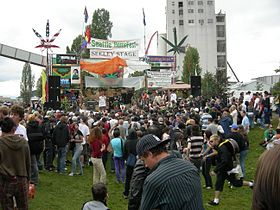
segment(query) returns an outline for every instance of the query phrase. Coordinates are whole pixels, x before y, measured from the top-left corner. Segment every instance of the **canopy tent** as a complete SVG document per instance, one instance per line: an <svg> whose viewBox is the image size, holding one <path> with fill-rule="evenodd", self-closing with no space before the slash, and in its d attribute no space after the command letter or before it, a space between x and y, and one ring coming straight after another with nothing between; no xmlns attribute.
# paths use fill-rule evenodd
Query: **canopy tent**
<svg viewBox="0 0 280 210"><path fill-rule="evenodd" d="M118 71L120 66L125 67L127 67L127 64L125 60L117 56L111 59L111 60L94 63L92 63L85 61L80 61L80 65L82 70L85 70L92 73L104 75L105 74L110 74L114 73Z"/></svg>
<svg viewBox="0 0 280 210"><path fill-rule="evenodd" d="M122 88L120 87L127 88L135 88L135 90L141 89L141 88L145 87L145 76L126 78L98 78L98 79L93 77L85 76L85 87L88 88L109 88L107 87L114 88Z"/></svg>
<svg viewBox="0 0 280 210"><path fill-rule="evenodd" d="M176 89L180 89L181 90L186 89L187 90L191 88L192 87L188 84L183 83L185 84L172 84L168 86L162 88L168 90L169 89L173 90Z"/></svg>

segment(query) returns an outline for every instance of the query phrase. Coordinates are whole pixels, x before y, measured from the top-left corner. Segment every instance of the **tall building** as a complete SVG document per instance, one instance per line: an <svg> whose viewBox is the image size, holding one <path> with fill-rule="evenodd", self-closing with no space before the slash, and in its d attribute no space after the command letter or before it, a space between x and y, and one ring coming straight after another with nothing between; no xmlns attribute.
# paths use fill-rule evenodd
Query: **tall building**
<svg viewBox="0 0 280 210"><path fill-rule="evenodd" d="M176 27L177 35L177 43L186 35L189 35L183 46L186 52L188 45L197 49L200 57L200 65L202 69L202 77L206 72L217 73L223 73L223 76L226 76L227 61L226 54L226 27L225 14L220 13L215 15L215 0L167 0L166 9L166 17L167 39L174 43L174 35L173 31ZM183 69L183 62L185 54L181 53L176 57L177 65L177 76L181 77ZM168 45L167 50L171 48Z"/></svg>

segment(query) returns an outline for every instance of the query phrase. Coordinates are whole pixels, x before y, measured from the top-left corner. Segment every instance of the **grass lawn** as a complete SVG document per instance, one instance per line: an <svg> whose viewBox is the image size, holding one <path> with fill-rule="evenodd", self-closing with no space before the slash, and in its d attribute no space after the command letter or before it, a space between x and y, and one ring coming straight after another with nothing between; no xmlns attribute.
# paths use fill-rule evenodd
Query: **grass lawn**
<svg viewBox="0 0 280 210"><path fill-rule="evenodd" d="M66 175L60 175L54 172L41 171L39 175L40 182L36 190L36 194L34 199L30 201L30 210L76 210L81 209L83 203L91 199L91 192L90 190L92 182L92 168L88 166L85 168L83 176L78 176L70 177ZM251 208L252 190L247 187L229 189L226 183L220 199L220 205L215 207L210 206L206 203L213 198L214 190L209 190L203 189L203 200L205 209L215 209L223 210L228 209L235 210L247 210ZM264 130L257 128L251 130L249 135L250 145L250 149L247 157L246 166L247 179L253 180L256 166L258 157L265 150L258 144L263 137ZM122 194L124 186L115 182L115 176L107 170L107 175L109 195L108 206L111 210L123 210L127 209L127 200L122 198ZM202 176L202 184L204 186L204 180ZM71 166L67 166L69 171Z"/></svg>

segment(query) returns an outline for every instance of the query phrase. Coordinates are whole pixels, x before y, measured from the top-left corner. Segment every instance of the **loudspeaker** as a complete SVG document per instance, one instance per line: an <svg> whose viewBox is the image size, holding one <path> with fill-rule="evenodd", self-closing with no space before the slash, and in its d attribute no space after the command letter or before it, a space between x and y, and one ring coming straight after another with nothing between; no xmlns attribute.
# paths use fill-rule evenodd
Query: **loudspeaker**
<svg viewBox="0 0 280 210"><path fill-rule="evenodd" d="M49 98L49 102L60 102L60 76L49 76L48 79L48 88Z"/></svg>
<svg viewBox="0 0 280 210"><path fill-rule="evenodd" d="M201 95L201 76L191 76L191 96L192 94L195 98L196 97Z"/></svg>
<svg viewBox="0 0 280 210"><path fill-rule="evenodd" d="M45 102L44 105L44 109L49 110L47 109L59 110L61 107L61 103L59 102Z"/></svg>

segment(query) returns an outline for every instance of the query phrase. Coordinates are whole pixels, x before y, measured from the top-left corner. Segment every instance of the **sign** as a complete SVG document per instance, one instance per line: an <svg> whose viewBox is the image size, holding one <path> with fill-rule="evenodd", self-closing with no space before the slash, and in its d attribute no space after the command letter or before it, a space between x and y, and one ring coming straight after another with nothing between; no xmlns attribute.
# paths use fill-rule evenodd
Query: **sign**
<svg viewBox="0 0 280 210"><path fill-rule="evenodd" d="M153 78L168 78L172 76L172 72L170 71L161 72L155 71L147 71L147 76Z"/></svg>
<svg viewBox="0 0 280 210"><path fill-rule="evenodd" d="M72 66L71 69L71 84L80 84L80 67L78 66Z"/></svg>
<svg viewBox="0 0 280 210"><path fill-rule="evenodd" d="M140 41L139 39L133 40L105 40L93 38L92 37L90 43L87 44L87 48L90 49L94 49L113 50L123 50L127 51L132 50L130 51L139 50L140 46Z"/></svg>
<svg viewBox="0 0 280 210"><path fill-rule="evenodd" d="M70 86L70 79L60 79L60 84L62 87L69 88Z"/></svg>
<svg viewBox="0 0 280 210"><path fill-rule="evenodd" d="M167 62L170 63L174 63L175 61L175 56L150 56L148 55L146 59L146 62L151 63L163 63Z"/></svg>
<svg viewBox="0 0 280 210"><path fill-rule="evenodd" d="M164 87L171 85L171 77L167 78L150 78L146 79L148 80L148 88Z"/></svg>
<svg viewBox="0 0 280 210"><path fill-rule="evenodd" d="M94 49L90 49L90 58L97 58L108 59L112 59L112 58L117 56L123 59L130 60L137 60L139 56L139 51L137 50L110 50Z"/></svg>
<svg viewBox="0 0 280 210"><path fill-rule="evenodd" d="M53 66L52 69L52 75L55 76L59 76L64 79L70 79L71 77L71 70L69 66L67 67L57 66Z"/></svg>
<svg viewBox="0 0 280 210"><path fill-rule="evenodd" d="M57 54L56 57L56 64L76 64L78 63L77 56L72 54Z"/></svg>

